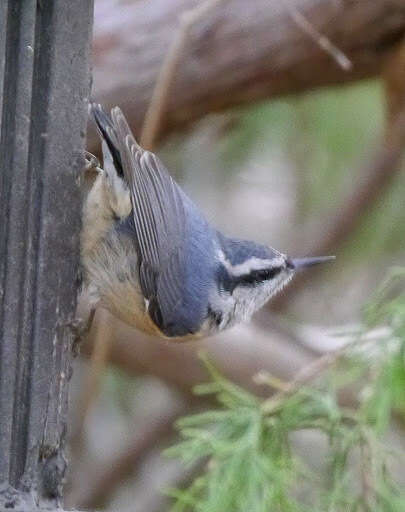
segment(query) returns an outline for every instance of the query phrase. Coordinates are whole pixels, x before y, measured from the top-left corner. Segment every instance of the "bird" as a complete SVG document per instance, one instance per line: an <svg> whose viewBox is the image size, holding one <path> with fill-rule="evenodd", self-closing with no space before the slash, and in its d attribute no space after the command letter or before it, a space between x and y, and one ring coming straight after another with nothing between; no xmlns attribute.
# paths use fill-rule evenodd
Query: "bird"
<svg viewBox="0 0 405 512"><path fill-rule="evenodd" d="M229 237L214 227L170 175L161 160L153 153L142 148L137 142L120 108L113 107L109 116L100 104L91 103L89 109L101 138L103 161L102 167L97 163L97 176L83 203L81 242L82 290L88 299L92 310L100 306L122 321L142 331L174 341L179 341L206 337L251 319L252 315L287 284L299 270L332 260L334 256L291 258L273 248L251 241Z"/></svg>

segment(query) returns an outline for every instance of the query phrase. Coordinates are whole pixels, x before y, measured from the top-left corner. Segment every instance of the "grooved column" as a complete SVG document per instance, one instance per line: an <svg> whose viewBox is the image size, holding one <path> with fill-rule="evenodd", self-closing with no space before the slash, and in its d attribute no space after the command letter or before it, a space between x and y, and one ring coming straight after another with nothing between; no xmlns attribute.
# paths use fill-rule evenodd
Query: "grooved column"
<svg viewBox="0 0 405 512"><path fill-rule="evenodd" d="M93 0L0 0L0 509L29 509L34 505L57 503L66 464L63 451L67 409L67 383L70 371L71 324L75 308L79 251L80 211L79 176L82 165L90 79L88 69Z"/></svg>

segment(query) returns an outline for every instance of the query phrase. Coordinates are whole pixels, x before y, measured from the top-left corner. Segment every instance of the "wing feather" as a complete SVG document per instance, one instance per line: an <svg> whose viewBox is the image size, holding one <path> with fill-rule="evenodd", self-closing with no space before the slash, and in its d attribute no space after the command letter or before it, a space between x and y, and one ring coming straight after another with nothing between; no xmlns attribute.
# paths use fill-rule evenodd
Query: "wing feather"
<svg viewBox="0 0 405 512"><path fill-rule="evenodd" d="M187 271L184 250L187 234L187 221L185 210L183 193L168 173L161 161L152 153L144 150L138 145L120 109L117 107L112 110L112 123L116 132L120 151L124 178L130 189L133 212L133 218L140 255L140 282L144 295L150 302L150 312L152 318L164 332L175 332L189 329L189 327L175 325L176 319L184 301L183 293Z"/></svg>
<svg viewBox="0 0 405 512"><path fill-rule="evenodd" d="M151 318L167 336L183 336L198 330L207 313L208 293L207 284L212 273L211 265L214 259L214 246L207 234L211 228L199 211L170 176L162 163L156 155L141 148L136 141L120 109L116 107L111 112L111 119L104 111L100 105L92 105L92 110L101 136L107 145L117 172L126 182L131 196L132 212L127 233L134 237L139 263L139 280L143 295L148 301L148 311ZM192 273L191 268L199 271Z"/></svg>

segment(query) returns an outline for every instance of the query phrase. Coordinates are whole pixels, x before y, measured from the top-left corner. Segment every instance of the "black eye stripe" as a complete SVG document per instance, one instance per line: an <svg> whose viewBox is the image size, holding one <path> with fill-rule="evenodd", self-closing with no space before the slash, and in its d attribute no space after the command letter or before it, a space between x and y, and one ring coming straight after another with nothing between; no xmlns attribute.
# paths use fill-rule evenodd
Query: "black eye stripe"
<svg viewBox="0 0 405 512"><path fill-rule="evenodd" d="M245 284L257 283L272 279L278 275L281 271L283 267L273 267L275 268L256 270L250 272L250 273L240 277L240 283Z"/></svg>
<svg viewBox="0 0 405 512"><path fill-rule="evenodd" d="M220 293L226 292L232 295L236 286L243 286L256 285L272 279L278 275L283 270L284 266L255 270L243 275L237 276L233 275L222 265L220 265L217 270L217 275L218 289Z"/></svg>

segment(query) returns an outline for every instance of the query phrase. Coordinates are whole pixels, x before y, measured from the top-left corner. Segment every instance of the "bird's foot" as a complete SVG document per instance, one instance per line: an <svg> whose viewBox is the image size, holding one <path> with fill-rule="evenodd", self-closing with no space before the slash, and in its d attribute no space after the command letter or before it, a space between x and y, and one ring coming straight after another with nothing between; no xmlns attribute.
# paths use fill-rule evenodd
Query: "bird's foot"
<svg viewBox="0 0 405 512"><path fill-rule="evenodd" d="M96 172L98 173L102 171L100 167L100 163L97 157L91 153L87 151L85 151L85 165L83 169L83 173L86 174L89 172Z"/></svg>
<svg viewBox="0 0 405 512"><path fill-rule="evenodd" d="M73 357L77 357L80 353L80 348L82 340L87 336L91 328L93 319L94 318L95 310L92 310L89 317L87 321L81 318L76 318L69 323L70 329L73 335L73 339L71 347Z"/></svg>

